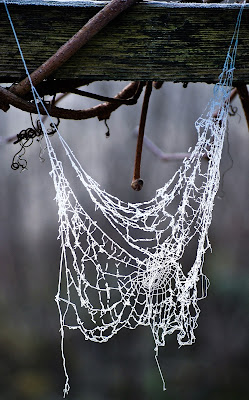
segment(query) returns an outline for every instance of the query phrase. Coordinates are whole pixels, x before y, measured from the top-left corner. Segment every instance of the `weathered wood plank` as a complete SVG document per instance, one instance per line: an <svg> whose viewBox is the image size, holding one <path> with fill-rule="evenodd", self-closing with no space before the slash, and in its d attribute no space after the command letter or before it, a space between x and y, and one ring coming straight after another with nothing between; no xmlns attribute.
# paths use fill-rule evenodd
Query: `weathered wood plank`
<svg viewBox="0 0 249 400"><path fill-rule="evenodd" d="M227 50L232 36L237 18L239 6L235 4L231 6L227 5L199 4L176 4L161 2L144 2L136 5L125 12L105 28L63 66L54 76L64 79L69 78L80 78L102 80L159 80L189 82L215 82L222 69ZM94 2L78 2L76 7L70 6L59 6L54 2L43 1L43 5L33 5L34 1L27 1L23 4L10 4L9 9L30 73L49 57L96 13L106 3ZM0 82L11 82L24 78L24 70L4 7L0 0L0 13L1 17L0 30ZM235 75L235 80L249 82L249 6L246 6L242 17Z"/></svg>

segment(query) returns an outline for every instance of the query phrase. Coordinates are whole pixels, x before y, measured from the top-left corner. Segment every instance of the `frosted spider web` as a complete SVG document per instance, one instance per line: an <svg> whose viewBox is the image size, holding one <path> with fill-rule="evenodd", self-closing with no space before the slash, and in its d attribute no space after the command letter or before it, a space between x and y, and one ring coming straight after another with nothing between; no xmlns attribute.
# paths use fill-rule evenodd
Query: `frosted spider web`
<svg viewBox="0 0 249 400"><path fill-rule="evenodd" d="M57 130L58 137L84 190L88 193L95 207L92 217L79 202L64 173L62 162L58 159L44 125L40 116L52 169L51 174L55 188L59 219L59 237L61 241L61 255L58 288L56 298L60 319L61 344L63 363L66 379L64 394L69 392L69 380L64 352L64 328L80 330L85 338L97 342L106 342L123 327L133 329L140 325L150 326L155 343L155 353L157 361L158 347L165 345L165 336L176 331L179 345L191 345L195 340L194 331L200 311L198 301L207 295L208 280L202 272L205 252L211 248L208 238L208 229L211 222L215 196L218 190L220 176L219 169L228 116L229 100L232 85L240 22L243 9L243 5L240 10L233 36L219 81L215 86L214 93L205 113L196 122L197 142L189 157L185 158L181 166L164 186L158 190L152 200L142 203L127 203L108 193L92 178L85 171L66 142ZM187 247L191 242L196 242L196 252L194 260L190 265L184 265L183 258ZM111 234L107 234L94 217L101 213L111 228ZM31 82L35 103L44 104ZM29 75L13 25L10 20L26 70ZM158 361L158 367L164 384L163 376Z"/></svg>

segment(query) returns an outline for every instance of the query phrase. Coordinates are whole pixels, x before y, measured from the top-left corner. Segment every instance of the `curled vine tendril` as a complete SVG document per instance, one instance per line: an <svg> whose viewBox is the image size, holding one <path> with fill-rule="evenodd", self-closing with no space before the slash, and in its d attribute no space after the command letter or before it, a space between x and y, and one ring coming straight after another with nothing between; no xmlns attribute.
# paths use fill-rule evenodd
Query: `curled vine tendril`
<svg viewBox="0 0 249 400"><path fill-rule="evenodd" d="M241 115L238 112L238 107L234 106L231 104L230 104L228 113L230 117L232 117L238 115L239 119L239 123L241 119Z"/></svg>
<svg viewBox="0 0 249 400"><path fill-rule="evenodd" d="M42 136L43 138L43 132L40 120L38 119L34 125L33 119L31 114L31 119L32 127L22 130L17 135L17 139L12 144L17 144L19 143L21 147L19 151L14 155L11 166L12 170L17 170L20 168L23 170L27 168L27 160L23 157L26 152L26 148L31 146L35 137L39 141ZM47 130L48 135L52 135L56 132L60 122L58 118L56 123L50 123L50 129Z"/></svg>
<svg viewBox="0 0 249 400"><path fill-rule="evenodd" d="M107 121L105 118L104 122L107 129L106 134L105 132L106 138L110 137L110 131L109 127L107 123Z"/></svg>

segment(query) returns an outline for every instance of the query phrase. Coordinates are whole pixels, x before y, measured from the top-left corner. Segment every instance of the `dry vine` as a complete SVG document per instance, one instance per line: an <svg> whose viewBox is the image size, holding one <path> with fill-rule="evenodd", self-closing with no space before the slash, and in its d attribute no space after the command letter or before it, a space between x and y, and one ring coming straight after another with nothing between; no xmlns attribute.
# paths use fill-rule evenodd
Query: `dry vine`
<svg viewBox="0 0 249 400"><path fill-rule="evenodd" d="M79 79L55 80L50 76L67 61L83 46L102 29L122 12L140 0L111 0L108 4L85 24L75 35L59 48L57 52L53 55L30 75L33 84L37 89L42 97L47 96L53 96L52 100L46 103L48 111L51 117L76 120L87 119L96 117L100 120L106 120L110 118L110 115L122 105L132 105L136 104L145 86L146 86L140 122L135 159L134 174L131 186L135 190L141 190L143 183L140 177L140 169L144 132L149 100L152 90L152 86L156 89L160 89L164 82L131 82L119 93L113 98L108 97L86 91L78 88L93 82L92 81ZM7 89L0 86L0 109L6 112L11 105L21 110L34 114L39 113L46 116L46 110L38 103L38 109L33 100L31 90L30 79L27 77L20 82L12 85ZM102 103L88 109L76 110L62 108L57 106L56 96L58 93L67 94L73 94L98 100ZM20 158L20 154L23 154L23 149L31 144L29 134L39 136L42 134L38 126L34 129L34 127L21 132L16 136L7 139L6 142L11 142L18 143L21 136L28 135L23 138L21 150L14 157L12 165L15 170L19 166L24 166L15 162L15 157ZM243 82L236 87L231 94L230 101L238 93L240 97L246 117L247 123L249 128L249 97L246 85ZM202 0L210 3L213 0ZM109 135L109 127L106 135Z"/></svg>

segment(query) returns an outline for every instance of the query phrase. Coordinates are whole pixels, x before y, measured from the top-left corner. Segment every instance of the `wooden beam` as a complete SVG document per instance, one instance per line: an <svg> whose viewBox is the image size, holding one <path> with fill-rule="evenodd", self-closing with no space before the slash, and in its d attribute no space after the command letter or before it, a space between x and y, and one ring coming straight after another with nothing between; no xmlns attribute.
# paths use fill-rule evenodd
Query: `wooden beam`
<svg viewBox="0 0 249 400"><path fill-rule="evenodd" d="M160 80L182 82L216 82L222 68L235 26L239 8L238 4L223 4L171 3L152 1L138 3L126 11L105 28L54 74L54 77L64 79L73 78L101 80ZM53 1L21 0L12 0L8 7L30 72L34 70L57 50L65 42L72 36L95 14L102 8L105 2L91 1L77 1L73 7L71 3ZM0 32L0 82L11 82L19 80L25 76L24 70L2 0L0 0L0 13L1 17ZM249 5L246 5L242 17L236 65L235 80L249 83Z"/></svg>

